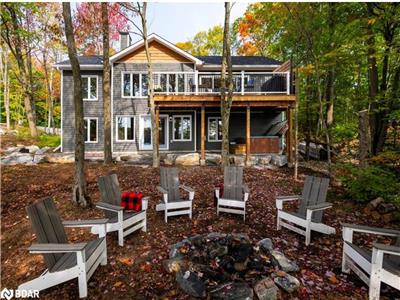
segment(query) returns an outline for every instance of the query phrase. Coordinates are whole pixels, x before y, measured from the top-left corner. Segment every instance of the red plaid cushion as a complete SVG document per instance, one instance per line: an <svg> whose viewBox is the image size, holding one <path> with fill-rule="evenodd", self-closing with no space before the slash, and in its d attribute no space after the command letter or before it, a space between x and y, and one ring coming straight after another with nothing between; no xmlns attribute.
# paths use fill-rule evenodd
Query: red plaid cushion
<svg viewBox="0 0 400 300"><path fill-rule="evenodd" d="M121 196L121 207L122 207L126 210L142 211L142 199L144 195L141 193L127 192L123 192Z"/></svg>

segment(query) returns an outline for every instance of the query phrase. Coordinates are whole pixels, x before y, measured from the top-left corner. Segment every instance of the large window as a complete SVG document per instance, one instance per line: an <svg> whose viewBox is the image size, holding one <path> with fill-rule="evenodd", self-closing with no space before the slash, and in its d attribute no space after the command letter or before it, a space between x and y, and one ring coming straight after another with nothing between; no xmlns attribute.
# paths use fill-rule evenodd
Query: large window
<svg viewBox="0 0 400 300"><path fill-rule="evenodd" d="M217 141L221 141L222 139L222 121L220 117L209 117L208 120L208 141L212 142Z"/></svg>
<svg viewBox="0 0 400 300"><path fill-rule="evenodd" d="M192 127L191 116L189 115L186 115L182 116L174 116L173 119L173 140L176 141L191 141L192 137Z"/></svg>
<svg viewBox="0 0 400 300"><path fill-rule="evenodd" d="M133 97L140 97L147 96L148 91L147 76L146 74L132 73L122 72L122 97L126 98Z"/></svg>
<svg viewBox="0 0 400 300"><path fill-rule="evenodd" d="M97 134L98 136L98 119L96 118L84 118L84 139L86 143L97 143L98 139Z"/></svg>
<svg viewBox="0 0 400 300"><path fill-rule="evenodd" d="M83 76L82 79L82 96L83 100L89 101L93 101L97 100L98 94L97 96L98 77L96 76Z"/></svg>
<svg viewBox="0 0 400 300"><path fill-rule="evenodd" d="M134 117L132 116L117 116L116 119L117 126L116 127L117 132L116 133L117 141L134 141L134 135L135 137L134 131L135 127L134 122Z"/></svg>

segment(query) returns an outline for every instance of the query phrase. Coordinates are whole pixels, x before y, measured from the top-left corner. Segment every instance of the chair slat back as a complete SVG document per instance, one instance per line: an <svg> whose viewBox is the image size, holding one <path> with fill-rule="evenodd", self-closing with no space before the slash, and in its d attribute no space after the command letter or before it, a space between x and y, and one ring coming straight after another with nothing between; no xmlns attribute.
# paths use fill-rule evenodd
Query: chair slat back
<svg viewBox="0 0 400 300"><path fill-rule="evenodd" d="M323 178L311 176L306 176L305 183L303 189L302 196L302 200L298 212L301 216L306 216L307 207L312 205L316 205L325 202L329 185L329 178ZM323 214L323 211L317 211L313 213L313 219L312 217L313 222L321 222Z"/></svg>
<svg viewBox="0 0 400 300"><path fill-rule="evenodd" d="M30 221L38 243L68 243L67 236L64 229L61 219L57 211L52 198L51 197L42 199L25 208L29 217ZM48 269L51 269L62 256L64 254L43 254Z"/></svg>
<svg viewBox="0 0 400 300"><path fill-rule="evenodd" d="M228 166L224 168L224 189L223 198L227 199L236 200L243 200L243 169L242 167L232 166Z"/></svg>
<svg viewBox="0 0 400 300"><path fill-rule="evenodd" d="M161 187L168 191L168 201L178 200L180 199L179 186L178 168L165 167L161 167L160 170L160 175Z"/></svg>
<svg viewBox="0 0 400 300"><path fill-rule="evenodd" d="M110 174L112 175L100 176L98 179L98 184L101 197L101 201L107 203L118 206L120 206L121 198L121 192L117 176L116 174ZM105 213L106 217L110 219L117 216L117 213L107 210L105 210Z"/></svg>

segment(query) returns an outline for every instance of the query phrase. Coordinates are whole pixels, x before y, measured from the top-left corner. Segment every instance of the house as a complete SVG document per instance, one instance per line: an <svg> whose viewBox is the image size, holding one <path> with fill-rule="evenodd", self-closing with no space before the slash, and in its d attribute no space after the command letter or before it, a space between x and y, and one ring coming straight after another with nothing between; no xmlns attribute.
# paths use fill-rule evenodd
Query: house
<svg viewBox="0 0 400 300"><path fill-rule="evenodd" d="M155 90L156 116L159 120L159 147L161 152L199 152L204 162L206 152L218 152L221 148L220 83L221 56L207 56L195 57L155 34L148 37L153 65ZM290 161L293 157L292 150L292 112L296 101L290 64L259 56L232 56L232 64L234 83L233 105L231 110L230 133L231 151L237 154L255 155L269 153L279 153L288 154ZM110 57L111 69L112 134L112 151L114 155L151 151L152 147L151 126L147 96L148 88L146 79L147 73L147 63L143 40L131 45L129 34L121 32L120 41L121 50ZM102 153L103 147L102 56L80 56L79 62L82 69L86 151ZM61 71L62 127L62 152L74 152L74 131L73 82L70 62L66 60L55 65Z"/></svg>

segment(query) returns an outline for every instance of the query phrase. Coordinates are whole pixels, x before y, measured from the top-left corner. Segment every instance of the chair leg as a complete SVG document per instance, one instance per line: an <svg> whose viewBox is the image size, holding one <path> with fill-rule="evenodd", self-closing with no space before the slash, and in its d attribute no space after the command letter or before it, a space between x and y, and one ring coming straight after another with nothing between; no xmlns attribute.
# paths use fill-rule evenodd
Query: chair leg
<svg viewBox="0 0 400 300"><path fill-rule="evenodd" d="M168 211L166 207L165 210L165 223L169 222L167 221L168 219Z"/></svg>
<svg viewBox="0 0 400 300"><path fill-rule="evenodd" d="M87 278L86 273L87 272L83 273L78 276L79 292L79 297L82 298L86 298L87 296Z"/></svg>
<svg viewBox="0 0 400 300"><path fill-rule="evenodd" d="M346 255L343 249L342 260L342 272L345 273L349 274L350 272L350 268L347 266L346 262L347 258L346 260Z"/></svg>
<svg viewBox="0 0 400 300"><path fill-rule="evenodd" d="M279 215L277 217L277 229L278 231L281 230L281 227Z"/></svg>
<svg viewBox="0 0 400 300"><path fill-rule="evenodd" d="M118 242L119 246L123 246L124 245L124 241L123 230L122 223L120 227L118 230Z"/></svg>
<svg viewBox="0 0 400 300"><path fill-rule="evenodd" d="M369 293L369 300L379 300L380 298L380 287L381 285L380 274L371 274L370 280Z"/></svg>
<svg viewBox="0 0 400 300"><path fill-rule="evenodd" d="M146 216L143 221L143 226L141 230L144 232L148 231L147 230L147 216Z"/></svg>
<svg viewBox="0 0 400 300"><path fill-rule="evenodd" d="M311 237L311 230L309 226L308 225L305 231L306 239L305 243L306 245L307 247L310 243Z"/></svg>

